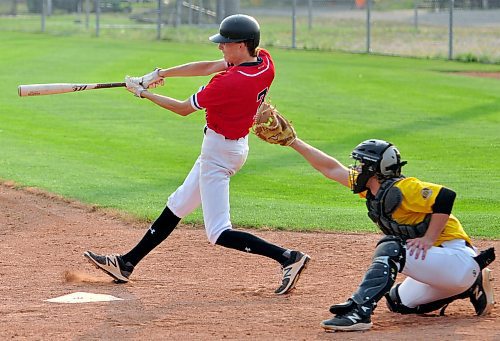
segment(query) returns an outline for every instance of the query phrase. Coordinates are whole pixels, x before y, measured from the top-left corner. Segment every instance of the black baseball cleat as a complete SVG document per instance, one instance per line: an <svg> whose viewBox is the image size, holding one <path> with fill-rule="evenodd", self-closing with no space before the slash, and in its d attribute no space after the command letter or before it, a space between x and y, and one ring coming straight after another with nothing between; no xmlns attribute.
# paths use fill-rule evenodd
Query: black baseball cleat
<svg viewBox="0 0 500 341"><path fill-rule="evenodd" d="M321 327L328 331L364 331L369 329L372 327L371 316L373 309L372 305L368 303L364 305L356 305L347 312L340 314L338 314L332 318L321 322ZM349 302L346 302L346 304L338 305L339 310L334 308L338 306L333 306L329 310L340 311L344 311L344 309Z"/></svg>
<svg viewBox="0 0 500 341"><path fill-rule="evenodd" d="M480 254L475 257L474 258L479 265L481 270L482 270L495 260L495 251L493 247L491 247L486 250L480 251Z"/></svg>
<svg viewBox="0 0 500 341"><path fill-rule="evenodd" d="M130 262L125 263L120 255L101 255L95 254L91 251L87 251L83 253L87 260L97 268L103 271L110 276L113 277L116 283L125 283L129 281L129 277L133 271L134 267Z"/></svg>
<svg viewBox="0 0 500 341"><path fill-rule="evenodd" d="M493 308L495 303L494 300L494 294L492 284L493 279L491 276L491 269L485 268L478 277L476 281L473 286L469 290L469 298L478 316L484 316L489 314Z"/></svg>
<svg viewBox="0 0 500 341"><path fill-rule="evenodd" d="M310 256L307 255L298 251L292 251L289 260L282 265L282 283L280 287L274 291L275 293L280 295L288 293L294 288L303 270L306 269L307 265L310 260Z"/></svg>
<svg viewBox="0 0 500 341"><path fill-rule="evenodd" d="M332 314L337 315L343 315L350 312L354 308L356 304L351 297L346 302L338 304L332 305L329 310Z"/></svg>

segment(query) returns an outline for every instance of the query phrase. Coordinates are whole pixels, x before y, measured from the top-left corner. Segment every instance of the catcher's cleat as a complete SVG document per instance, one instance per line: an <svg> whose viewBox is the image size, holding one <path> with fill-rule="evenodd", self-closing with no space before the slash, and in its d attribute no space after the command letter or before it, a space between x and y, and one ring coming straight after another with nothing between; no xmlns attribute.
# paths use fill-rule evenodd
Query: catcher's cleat
<svg viewBox="0 0 500 341"><path fill-rule="evenodd" d="M288 293L294 288L303 270L307 267L307 263L308 263L311 257L306 254L302 253L298 251L292 251L289 260L282 265L282 274L283 274L281 286L275 290L275 293L280 295Z"/></svg>
<svg viewBox="0 0 500 341"><path fill-rule="evenodd" d="M109 276L113 277L116 283L125 283L129 281L129 277L135 267L129 262L125 264L120 255L101 255L95 254L90 251L85 251L84 255L88 260L92 264L97 268L103 271L109 275Z"/></svg>
<svg viewBox="0 0 500 341"><path fill-rule="evenodd" d="M371 316L373 309L372 307L364 305L359 305L348 312L344 314L339 314L328 320L321 321L321 327L328 331L362 331L370 329L372 327Z"/></svg>
<svg viewBox="0 0 500 341"><path fill-rule="evenodd" d="M481 270L482 270L495 260L495 251L493 247L490 248L486 250L480 251L480 254L475 257L474 258L479 265Z"/></svg>
<svg viewBox="0 0 500 341"><path fill-rule="evenodd" d="M356 304L351 297L346 302L338 304L332 305L329 310L332 314L337 315L341 315L345 314L349 312L353 309Z"/></svg>
<svg viewBox="0 0 500 341"><path fill-rule="evenodd" d="M476 281L473 286L469 289L470 291L469 298L478 316L484 316L489 314L493 308L494 304L494 296L492 284L493 279L491 276L491 269L485 268L478 277Z"/></svg>

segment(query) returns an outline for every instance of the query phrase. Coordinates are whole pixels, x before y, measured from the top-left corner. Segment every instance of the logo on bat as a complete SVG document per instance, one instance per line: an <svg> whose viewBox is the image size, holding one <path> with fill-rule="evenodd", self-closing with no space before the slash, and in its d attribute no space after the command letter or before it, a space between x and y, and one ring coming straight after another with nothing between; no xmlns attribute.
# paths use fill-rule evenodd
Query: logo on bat
<svg viewBox="0 0 500 341"><path fill-rule="evenodd" d="M73 85L72 87L73 91L82 91L86 89L87 87L87 85Z"/></svg>

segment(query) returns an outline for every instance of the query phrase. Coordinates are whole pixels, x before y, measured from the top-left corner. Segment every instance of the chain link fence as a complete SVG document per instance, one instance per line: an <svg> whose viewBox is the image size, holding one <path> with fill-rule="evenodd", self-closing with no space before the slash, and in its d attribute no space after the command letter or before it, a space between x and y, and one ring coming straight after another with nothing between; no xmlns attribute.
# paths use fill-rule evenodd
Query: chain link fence
<svg viewBox="0 0 500 341"><path fill-rule="evenodd" d="M0 0L0 36L2 31L39 32L55 35L76 35L149 40L157 39L193 43L208 43L208 37L216 31L220 22L225 16L236 13L243 13L255 16L261 25L263 46L302 49L336 50L360 53L368 53L500 63L500 0L295 0L94 0Z"/></svg>

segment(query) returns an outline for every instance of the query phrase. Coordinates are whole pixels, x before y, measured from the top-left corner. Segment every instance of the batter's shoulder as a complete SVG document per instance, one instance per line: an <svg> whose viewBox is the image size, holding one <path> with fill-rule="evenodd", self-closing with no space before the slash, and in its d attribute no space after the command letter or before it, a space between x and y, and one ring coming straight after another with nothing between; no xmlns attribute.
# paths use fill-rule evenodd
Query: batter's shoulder
<svg viewBox="0 0 500 341"><path fill-rule="evenodd" d="M261 49L258 50L257 56L261 58L262 59L268 59L272 62L273 60L271 55L269 51L261 48Z"/></svg>

